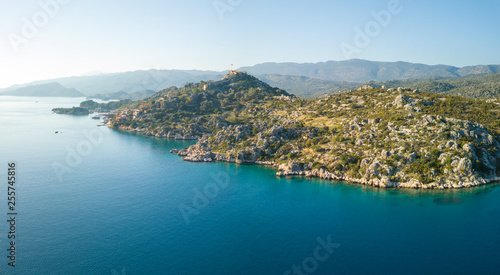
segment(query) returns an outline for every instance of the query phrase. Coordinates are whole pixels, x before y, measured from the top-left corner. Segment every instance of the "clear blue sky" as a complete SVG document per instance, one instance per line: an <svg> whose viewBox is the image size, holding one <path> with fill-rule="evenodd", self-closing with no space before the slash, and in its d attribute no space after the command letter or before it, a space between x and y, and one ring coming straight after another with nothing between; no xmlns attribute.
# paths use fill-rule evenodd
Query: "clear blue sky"
<svg viewBox="0 0 500 275"><path fill-rule="evenodd" d="M263 62L318 62L356 58L378 61L402 61L460 66L484 64L500 64L500 1L454 1L400 0L398 12L391 14L391 19L377 25L371 13L385 10L390 13L388 6L392 0L363 1L359 0L340 1L330 0L303 1L285 0L266 1L262 0L120 0L30 0L16 1L0 0L0 56L1 68L0 87L42 79L85 74L92 71L115 72L154 68L171 69L223 70L256 64ZM370 40L355 44L356 28L365 31L367 27L371 32ZM346 55L340 45L349 45L358 49ZM52 3L47 11L39 3ZM222 9L217 12L214 2ZM26 26L34 23L35 30Z"/></svg>

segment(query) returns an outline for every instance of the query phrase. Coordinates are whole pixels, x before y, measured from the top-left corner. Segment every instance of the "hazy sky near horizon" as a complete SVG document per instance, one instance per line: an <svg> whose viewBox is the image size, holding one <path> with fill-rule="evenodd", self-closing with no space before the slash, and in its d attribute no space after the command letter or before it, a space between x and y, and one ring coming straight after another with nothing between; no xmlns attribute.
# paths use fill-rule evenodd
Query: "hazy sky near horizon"
<svg viewBox="0 0 500 275"><path fill-rule="evenodd" d="M0 0L0 56L1 66L0 88L31 81L84 74L97 71L116 72L143 69L175 69L224 70L253 65L264 62L319 62L357 58L378 61L401 61L459 66L486 64L500 64L500 2L491 0L480 1L380 0L369 1L353 0L346 1L326 0L307 1L283 0L268 1L260 0L147 0L140 1L124 0L97 1L93 0L30 0L16 1Z"/></svg>

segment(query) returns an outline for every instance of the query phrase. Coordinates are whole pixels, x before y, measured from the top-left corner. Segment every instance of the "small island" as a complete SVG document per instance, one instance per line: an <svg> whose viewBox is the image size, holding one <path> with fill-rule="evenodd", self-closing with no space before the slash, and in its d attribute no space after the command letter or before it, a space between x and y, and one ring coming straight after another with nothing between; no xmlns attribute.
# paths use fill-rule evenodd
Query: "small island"
<svg viewBox="0 0 500 275"><path fill-rule="evenodd" d="M110 112L125 106L129 106L132 102L131 100L127 99L128 100L112 101L105 103L97 103L92 100L88 100L81 102L79 107L65 108L55 108L51 110L57 114L80 115L89 115L90 111L99 112Z"/></svg>
<svg viewBox="0 0 500 275"><path fill-rule="evenodd" d="M88 109L79 107L73 107L71 108L56 108L52 109L53 112L57 114L78 115L89 115L89 113L90 113Z"/></svg>

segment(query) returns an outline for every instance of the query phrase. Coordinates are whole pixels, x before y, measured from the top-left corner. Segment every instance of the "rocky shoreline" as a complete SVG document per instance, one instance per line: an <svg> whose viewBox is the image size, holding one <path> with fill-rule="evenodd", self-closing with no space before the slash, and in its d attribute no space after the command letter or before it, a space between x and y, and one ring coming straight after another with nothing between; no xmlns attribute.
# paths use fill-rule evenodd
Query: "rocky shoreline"
<svg viewBox="0 0 500 275"><path fill-rule="evenodd" d="M244 160L213 152L196 148L196 146L191 146L184 149L172 149L169 153L174 153L183 158L184 161L197 162L213 162L217 161L224 162L242 164L250 164L274 167L279 170L276 174L276 177L299 176L352 183L382 188L400 188L423 189L437 189L441 190L448 189L455 189L470 188L484 185L500 181L500 177L493 176L489 178L478 178L472 177L468 180L454 182L450 180L443 184L434 183L422 184L418 180L412 179L408 182L400 182L392 181L387 177L367 179L365 178L353 178L341 173L331 173L322 168L309 170L304 170L299 163L291 162L284 164L278 164L272 161L264 161Z"/></svg>

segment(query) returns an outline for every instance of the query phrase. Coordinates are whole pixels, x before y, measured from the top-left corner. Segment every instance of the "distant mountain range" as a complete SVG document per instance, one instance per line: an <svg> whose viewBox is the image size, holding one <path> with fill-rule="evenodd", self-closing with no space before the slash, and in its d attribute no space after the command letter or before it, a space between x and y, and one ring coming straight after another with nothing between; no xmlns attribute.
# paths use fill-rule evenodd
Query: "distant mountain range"
<svg viewBox="0 0 500 275"><path fill-rule="evenodd" d="M330 61L318 63L264 63L249 67L244 67L239 69L256 76L269 84L286 90L301 97L309 98L348 90L370 81L381 82L396 81L385 86L397 83L406 86L414 85L416 81L440 81L444 79L452 80L474 75L480 76L470 83L476 83L466 95L476 97L476 91L480 94L484 94L485 85L476 85L483 75L500 73L500 65L483 65L463 67L462 68L444 65L430 65L402 62L380 62L354 59L345 61ZM194 83L204 80L217 80L223 77L227 72L188 70L140 70L138 71L69 77L48 80L38 81L20 85L15 85L5 89L0 89L0 94L19 95L54 96L86 96L107 99L139 99L144 98L157 91L174 86L182 86L188 83ZM52 84L57 83L60 87L53 86L54 91L51 92L51 86L42 86L46 84ZM496 86L496 79L489 87Z"/></svg>
<svg viewBox="0 0 500 275"><path fill-rule="evenodd" d="M444 65L430 65L402 62L381 62L353 59L345 61L331 61L319 63L264 63L249 67L244 67L239 69L253 75L274 74L284 75L303 76L325 80L336 81L356 82L379 81L421 78L430 77L460 77L475 74L485 74L500 73L500 65L486 65L470 66L462 68Z"/></svg>
<svg viewBox="0 0 500 275"><path fill-rule="evenodd" d="M73 88L67 88L56 82L52 82L44 84L31 85L24 87L19 88L3 93L3 95L28 96L51 97L85 97L85 95L79 91Z"/></svg>
<svg viewBox="0 0 500 275"><path fill-rule="evenodd" d="M340 81L332 81L313 78L302 76L281 75L275 74L270 75L264 74L266 75L257 75L256 77L270 85L282 89L299 97L306 98L313 98L328 94L334 94L348 90L351 88L359 85L359 83Z"/></svg>
<svg viewBox="0 0 500 275"><path fill-rule="evenodd" d="M77 90L87 96L103 95L112 93L123 92L129 94L133 94L138 92L148 94L148 90L158 91L173 86L182 86L188 83L204 80L214 80L222 78L225 73L223 72L190 70L192 71L178 70L141 70L137 71L83 76L68 77L38 81L20 85L15 85L5 89L1 89L0 93L18 94L20 88L37 85L55 82L67 88L72 88Z"/></svg>

